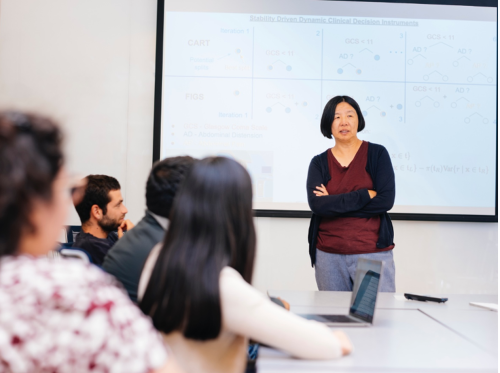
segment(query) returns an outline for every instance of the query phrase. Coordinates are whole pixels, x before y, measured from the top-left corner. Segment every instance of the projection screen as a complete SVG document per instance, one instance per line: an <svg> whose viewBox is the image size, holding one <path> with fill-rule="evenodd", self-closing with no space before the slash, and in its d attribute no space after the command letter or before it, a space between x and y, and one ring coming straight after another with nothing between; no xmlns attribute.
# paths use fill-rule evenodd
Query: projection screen
<svg viewBox="0 0 500 373"><path fill-rule="evenodd" d="M367 127L357 135L363 140L383 145L389 151L396 178L396 201L390 215L395 219L497 221L497 2L485 2L480 6L334 1L276 0L229 1L225 0L159 0L158 28L155 105L154 160L180 155L199 157L221 155L235 158L249 170L253 181L254 207L258 216L306 216L310 214L305 187L308 167L312 157L334 146L334 141L322 137L319 125L324 106L334 96L347 94L359 102Z"/></svg>

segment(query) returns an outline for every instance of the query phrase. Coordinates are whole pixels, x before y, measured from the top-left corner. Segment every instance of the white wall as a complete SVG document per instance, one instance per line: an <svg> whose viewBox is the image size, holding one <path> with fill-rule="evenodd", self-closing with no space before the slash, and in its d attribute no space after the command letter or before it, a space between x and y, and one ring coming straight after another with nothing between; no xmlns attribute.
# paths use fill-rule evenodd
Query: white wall
<svg viewBox="0 0 500 373"><path fill-rule="evenodd" d="M51 115L63 124L67 137L66 145L69 171L82 174L103 173L117 177L121 184L130 218L137 223L144 211L144 186L152 161L153 108L156 19L156 0L0 0L0 109L13 108L38 111ZM397 291L424 293L498 293L498 223L454 223L395 221L395 248ZM308 219L256 218L258 238L258 254L253 283L260 289L291 289L316 290L314 272L309 263L307 243ZM74 211L67 223L78 224L78 219Z"/></svg>
<svg viewBox="0 0 500 373"><path fill-rule="evenodd" d="M66 134L67 166L71 172L83 175L103 173L116 177L122 185L125 198L133 220L139 220L144 208L144 186L152 161L155 53L156 2L152 0L43 0L0 0L0 107L22 109L43 112L57 119L64 127ZM70 219L70 224L80 224L74 209Z"/></svg>

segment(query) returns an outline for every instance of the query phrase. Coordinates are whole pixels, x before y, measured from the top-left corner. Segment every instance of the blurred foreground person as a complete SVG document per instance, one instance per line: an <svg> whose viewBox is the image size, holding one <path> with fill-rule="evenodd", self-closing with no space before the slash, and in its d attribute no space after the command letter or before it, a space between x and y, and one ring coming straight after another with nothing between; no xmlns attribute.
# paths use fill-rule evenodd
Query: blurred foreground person
<svg viewBox="0 0 500 373"><path fill-rule="evenodd" d="M45 256L54 248L71 202L69 178L64 171L60 129L51 121L42 117L15 112L0 112L0 372L118 372L179 372L171 355L167 356L164 344L148 318L144 317L121 289L117 288L115 280L96 267L74 260L51 260Z"/></svg>
<svg viewBox="0 0 500 373"><path fill-rule="evenodd" d="M278 348L299 358L314 359L334 359L350 352L351 344L343 332L333 332L323 324L306 320L279 307L250 285L253 271L256 241L252 209L252 188L250 176L238 162L223 157L210 157L195 163L182 184L173 205L169 227L163 245L155 247L147 260L139 285L140 306L144 313L152 317L155 327L163 333L165 341L173 351L181 367L188 373L239 373L244 371L246 362L248 338Z"/></svg>

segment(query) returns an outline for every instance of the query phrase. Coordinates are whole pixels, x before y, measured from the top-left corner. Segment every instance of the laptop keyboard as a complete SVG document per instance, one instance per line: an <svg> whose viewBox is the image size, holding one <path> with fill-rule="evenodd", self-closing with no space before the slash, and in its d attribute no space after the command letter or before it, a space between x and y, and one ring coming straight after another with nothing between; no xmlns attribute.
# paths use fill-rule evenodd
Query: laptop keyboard
<svg viewBox="0 0 500 373"><path fill-rule="evenodd" d="M329 321L330 322L351 323L359 323L359 321L354 320L344 315L321 315L321 317Z"/></svg>

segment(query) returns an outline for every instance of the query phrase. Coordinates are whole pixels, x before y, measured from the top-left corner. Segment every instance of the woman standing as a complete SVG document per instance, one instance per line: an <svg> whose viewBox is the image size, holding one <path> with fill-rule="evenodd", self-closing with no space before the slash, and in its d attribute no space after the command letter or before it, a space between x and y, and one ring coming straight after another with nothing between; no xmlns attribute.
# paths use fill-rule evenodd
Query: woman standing
<svg viewBox="0 0 500 373"><path fill-rule="evenodd" d="M321 121L321 132L326 138L335 138L335 146L316 156L312 160L309 167L307 182L308 203L313 213L309 229L309 251L319 290L344 291L351 291L358 258L362 257L383 261L384 267L380 291L395 292L395 267L392 254L394 233L391 220L387 212L393 207L395 196L395 177L389 154L383 146L360 140L356 134L365 128L365 122L357 102L349 96L336 96L329 101L325 107Z"/></svg>

